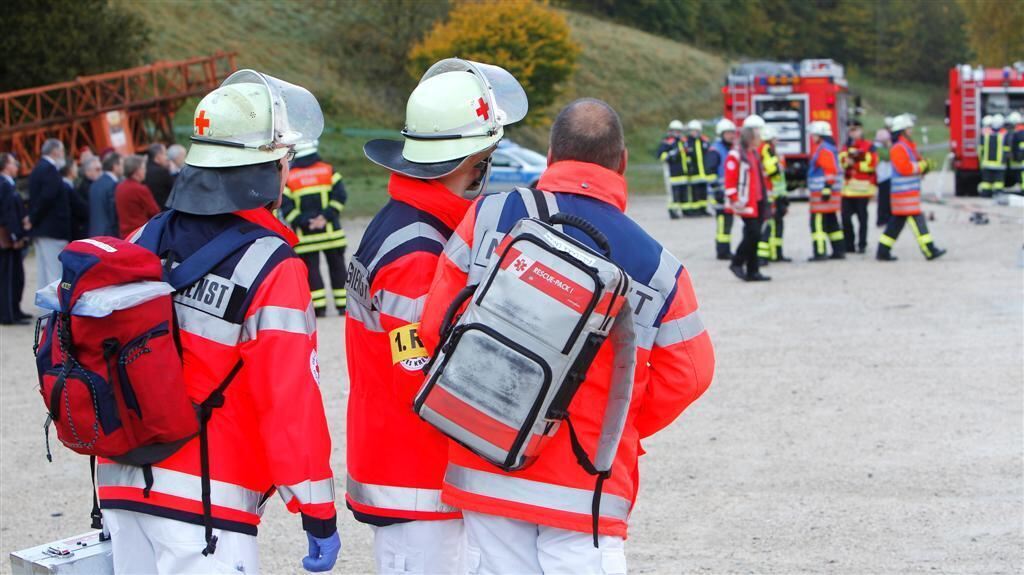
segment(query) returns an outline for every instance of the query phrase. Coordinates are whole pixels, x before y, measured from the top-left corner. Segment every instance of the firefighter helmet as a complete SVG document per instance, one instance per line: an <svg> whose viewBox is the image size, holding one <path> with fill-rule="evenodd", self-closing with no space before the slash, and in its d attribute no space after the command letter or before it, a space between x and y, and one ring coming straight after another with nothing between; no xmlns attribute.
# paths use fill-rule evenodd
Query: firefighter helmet
<svg viewBox="0 0 1024 575"><path fill-rule="evenodd" d="M808 130L811 135L822 137L829 136L830 138L833 134L831 126L828 122L822 121L814 121L809 125ZM895 125L895 119L894 121L894 127Z"/></svg>
<svg viewBox="0 0 1024 575"><path fill-rule="evenodd" d="M759 130L765 126L765 122L763 118L758 115L755 114L748 116L744 119L742 127L745 129L752 129Z"/></svg>
<svg viewBox="0 0 1024 575"><path fill-rule="evenodd" d="M672 120L668 126L668 131L682 131L685 129L683 123L679 120Z"/></svg>
<svg viewBox="0 0 1024 575"><path fill-rule="evenodd" d="M992 123L992 116L990 115L985 115L982 119L982 126L985 127L991 127Z"/></svg>
<svg viewBox="0 0 1024 575"><path fill-rule="evenodd" d="M1001 114L996 114L992 116L992 128L998 130L1003 128L1005 124L1005 117Z"/></svg>
<svg viewBox="0 0 1024 575"><path fill-rule="evenodd" d="M1020 113L1016 111L1012 111L1006 118L1006 122L1011 125L1018 125L1024 123L1024 119Z"/></svg>
<svg viewBox="0 0 1024 575"><path fill-rule="evenodd" d="M472 156L496 146L504 134L504 126L517 122L526 116L528 108L527 96L518 81L507 71L501 67L450 57L436 63L428 69L408 99L406 110L406 122L402 133L404 141L383 139L371 140L364 145L364 153L369 160L394 172L421 179L437 179L452 173Z"/></svg>
<svg viewBox="0 0 1024 575"><path fill-rule="evenodd" d="M730 120L726 118L723 118L717 122L716 127L716 134L720 136L726 132L732 131L736 131L736 125Z"/></svg>
<svg viewBox="0 0 1024 575"><path fill-rule="evenodd" d="M894 132L900 132L913 127L915 123L915 118L910 114L905 113L897 116L893 119L892 130Z"/></svg>
<svg viewBox="0 0 1024 575"><path fill-rule="evenodd" d="M296 145L294 149L296 158L300 158L312 155L318 152L319 140L315 140L310 142L306 142Z"/></svg>
<svg viewBox="0 0 1024 575"><path fill-rule="evenodd" d="M703 130L703 126L700 120L695 119L688 122L687 126L687 130L693 131L697 131L699 132Z"/></svg>

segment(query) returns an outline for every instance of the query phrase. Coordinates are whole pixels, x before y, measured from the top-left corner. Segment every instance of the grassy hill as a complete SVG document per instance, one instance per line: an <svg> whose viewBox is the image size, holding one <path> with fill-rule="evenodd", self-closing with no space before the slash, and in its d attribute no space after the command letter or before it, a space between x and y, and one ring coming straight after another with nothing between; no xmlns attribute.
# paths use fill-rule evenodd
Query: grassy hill
<svg viewBox="0 0 1024 575"><path fill-rule="evenodd" d="M349 213L370 214L383 203L386 172L363 159L361 148L366 140L386 133L397 137L404 118L404 101L389 94L387 78L371 83L355 72L359 63L344 61L338 56L351 22L345 19L345 3L322 0L276 3L261 1L240 3L227 0L186 0L142 2L116 0L145 18L152 30L151 59L174 59L213 53L220 50L237 52L238 66L255 68L308 87L319 99L327 117L327 129L321 141L322 154L341 170L350 191ZM662 193L661 171L654 164L653 152L668 120L700 118L710 121L721 113L720 85L730 63L725 58L670 40L574 12L565 12L575 40L582 48L577 68L559 100L548 110L531 110L531 114L543 114L546 120L535 127L510 127L508 137L541 151L546 148L546 133L550 120L560 107L575 98L589 96L607 100L621 113L633 162L627 176L634 193ZM941 120L924 86L894 86L861 77L851 78L851 86L864 96L869 129L881 125L882 117L905 110L917 113L929 128L933 142L944 138ZM179 111L178 124L187 134L195 102L190 102Z"/></svg>

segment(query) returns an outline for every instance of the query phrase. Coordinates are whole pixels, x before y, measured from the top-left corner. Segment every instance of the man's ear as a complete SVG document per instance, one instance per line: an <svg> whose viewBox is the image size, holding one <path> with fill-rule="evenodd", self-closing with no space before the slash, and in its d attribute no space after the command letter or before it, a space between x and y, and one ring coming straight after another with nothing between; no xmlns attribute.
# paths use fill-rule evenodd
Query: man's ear
<svg viewBox="0 0 1024 575"><path fill-rule="evenodd" d="M552 153L550 146L547 152L547 165L550 166L553 164Z"/></svg>
<svg viewBox="0 0 1024 575"><path fill-rule="evenodd" d="M626 171L628 163L628 150L624 148L622 152L619 169L617 171L620 175L624 175Z"/></svg>

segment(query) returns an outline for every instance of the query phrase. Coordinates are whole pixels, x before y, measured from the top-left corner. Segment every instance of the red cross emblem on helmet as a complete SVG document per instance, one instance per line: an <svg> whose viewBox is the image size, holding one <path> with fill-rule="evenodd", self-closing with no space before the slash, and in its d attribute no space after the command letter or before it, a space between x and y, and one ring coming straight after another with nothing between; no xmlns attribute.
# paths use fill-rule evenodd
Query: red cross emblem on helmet
<svg viewBox="0 0 1024 575"><path fill-rule="evenodd" d="M474 104L476 107L475 111L477 116L481 118L484 122L485 121L489 120L489 106L481 96Z"/></svg>
<svg viewBox="0 0 1024 575"><path fill-rule="evenodd" d="M196 129L197 135L202 136L204 135L204 130L210 126L210 122L206 115L205 110L200 110L199 115L195 118L194 123Z"/></svg>

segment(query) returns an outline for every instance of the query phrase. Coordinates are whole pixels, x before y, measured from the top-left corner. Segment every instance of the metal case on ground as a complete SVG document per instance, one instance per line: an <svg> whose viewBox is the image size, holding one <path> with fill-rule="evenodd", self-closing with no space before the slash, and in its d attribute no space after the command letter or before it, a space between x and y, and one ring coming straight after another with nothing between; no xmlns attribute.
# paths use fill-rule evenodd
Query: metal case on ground
<svg viewBox="0 0 1024 575"><path fill-rule="evenodd" d="M12 575L74 574L79 575L113 575L112 548L109 538L102 540L100 531L92 531L80 535L10 553Z"/></svg>

